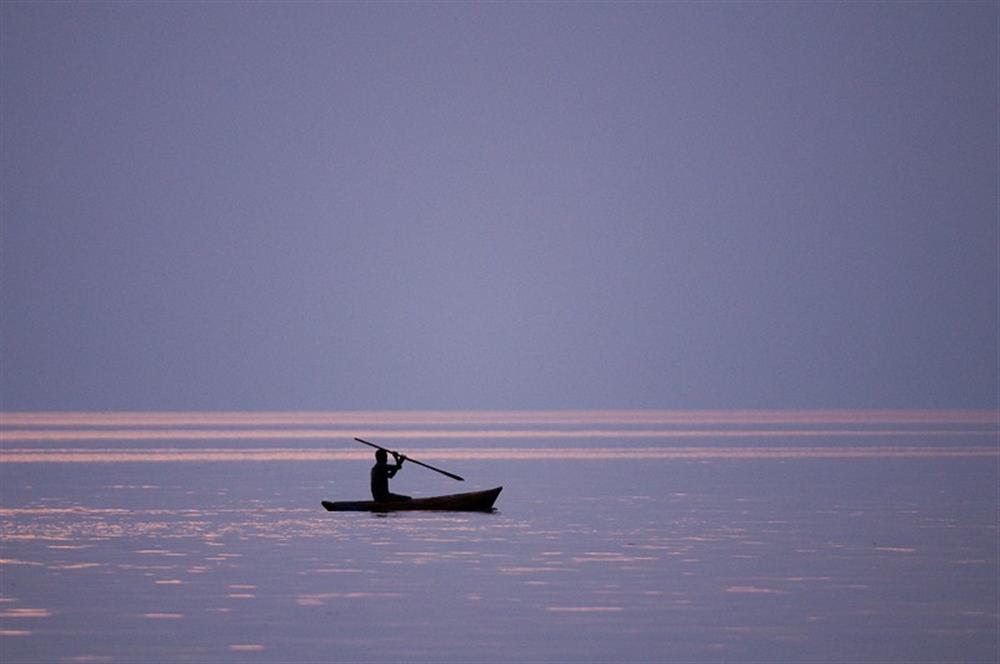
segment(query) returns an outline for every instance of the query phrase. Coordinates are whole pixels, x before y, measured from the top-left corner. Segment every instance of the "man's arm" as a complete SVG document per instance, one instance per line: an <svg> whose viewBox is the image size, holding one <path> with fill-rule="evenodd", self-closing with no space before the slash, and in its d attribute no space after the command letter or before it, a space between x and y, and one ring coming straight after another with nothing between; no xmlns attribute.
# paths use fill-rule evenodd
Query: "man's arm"
<svg viewBox="0 0 1000 664"><path fill-rule="evenodd" d="M393 453L394 459L397 465L393 466L387 464L387 476L391 478L400 470L406 458L405 456Z"/></svg>

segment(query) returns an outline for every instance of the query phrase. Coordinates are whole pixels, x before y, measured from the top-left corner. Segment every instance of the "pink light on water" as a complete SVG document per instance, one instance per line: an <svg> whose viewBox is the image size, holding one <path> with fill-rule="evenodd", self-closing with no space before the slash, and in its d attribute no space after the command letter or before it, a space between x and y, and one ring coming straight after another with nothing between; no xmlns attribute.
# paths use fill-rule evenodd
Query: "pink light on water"
<svg viewBox="0 0 1000 664"><path fill-rule="evenodd" d="M1000 457L997 447L979 446L945 447L903 446L769 447L661 447L593 448L571 447L545 448L491 448L473 447L420 449L420 458L427 461L530 461L553 460L720 460L896 458L951 458ZM207 449L155 448L151 449L10 449L0 454L0 463L48 463L195 462L279 461L369 461L370 455L365 451L341 449L327 450L283 448L253 449Z"/></svg>

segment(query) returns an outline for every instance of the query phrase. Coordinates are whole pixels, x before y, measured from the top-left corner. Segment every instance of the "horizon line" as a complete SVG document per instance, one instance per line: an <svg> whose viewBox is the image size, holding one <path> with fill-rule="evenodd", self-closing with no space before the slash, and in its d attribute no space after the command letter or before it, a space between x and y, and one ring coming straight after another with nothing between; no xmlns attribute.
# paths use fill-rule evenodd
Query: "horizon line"
<svg viewBox="0 0 1000 664"><path fill-rule="evenodd" d="M849 424L858 425L917 424L930 423L1000 425L1000 409L887 409L883 408L839 409L628 409L449 410L445 409L331 410L163 410L98 410L0 411L0 428L51 426L57 427L78 426L91 427L114 426L205 426L232 427L251 426L384 425L511 425L579 425L612 424L642 426L657 425Z"/></svg>

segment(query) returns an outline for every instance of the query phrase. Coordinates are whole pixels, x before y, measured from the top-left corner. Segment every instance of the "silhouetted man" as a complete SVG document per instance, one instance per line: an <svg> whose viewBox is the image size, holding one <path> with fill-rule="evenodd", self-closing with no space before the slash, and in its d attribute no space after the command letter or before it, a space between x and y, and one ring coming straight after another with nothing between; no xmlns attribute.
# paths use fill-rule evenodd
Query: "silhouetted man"
<svg viewBox="0 0 1000 664"><path fill-rule="evenodd" d="M389 491L388 482L400 469L406 457L393 452L395 466L387 463L388 456L386 450L378 449L375 454L376 463L371 470L371 491L373 498L376 502L403 501L410 500L409 496L394 494Z"/></svg>

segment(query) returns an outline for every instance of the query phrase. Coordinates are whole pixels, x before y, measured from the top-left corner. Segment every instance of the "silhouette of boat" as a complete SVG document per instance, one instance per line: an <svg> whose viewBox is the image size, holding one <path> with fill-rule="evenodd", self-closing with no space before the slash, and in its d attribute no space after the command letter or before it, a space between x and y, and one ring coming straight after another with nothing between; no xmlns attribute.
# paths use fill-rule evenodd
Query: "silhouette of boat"
<svg viewBox="0 0 1000 664"><path fill-rule="evenodd" d="M503 487L497 487L488 490L458 494L411 499L406 501L377 502L373 501L322 501L323 507L329 511L362 511L381 512L409 510L484 511L492 511L494 503Z"/></svg>

